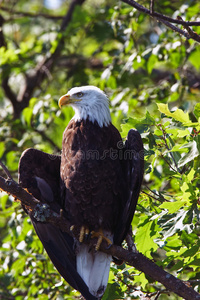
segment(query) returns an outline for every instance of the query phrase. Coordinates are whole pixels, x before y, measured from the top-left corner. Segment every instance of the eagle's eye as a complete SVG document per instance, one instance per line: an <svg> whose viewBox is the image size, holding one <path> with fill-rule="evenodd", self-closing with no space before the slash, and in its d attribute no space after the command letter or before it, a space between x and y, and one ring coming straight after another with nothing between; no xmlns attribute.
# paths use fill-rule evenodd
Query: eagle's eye
<svg viewBox="0 0 200 300"><path fill-rule="evenodd" d="M80 98L83 96L83 92L79 92L75 95Z"/></svg>

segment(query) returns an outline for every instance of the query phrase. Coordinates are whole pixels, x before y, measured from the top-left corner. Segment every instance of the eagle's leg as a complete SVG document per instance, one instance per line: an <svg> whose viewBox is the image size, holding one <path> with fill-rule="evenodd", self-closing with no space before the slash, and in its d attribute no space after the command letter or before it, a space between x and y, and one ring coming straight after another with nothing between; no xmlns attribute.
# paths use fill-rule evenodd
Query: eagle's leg
<svg viewBox="0 0 200 300"><path fill-rule="evenodd" d="M108 246L108 248L113 244L111 240L107 237L104 234L102 229L100 229L100 230L96 232L97 231L92 231L91 234L91 238L97 238L97 242L95 248L96 251L98 251L103 240L105 240L107 242Z"/></svg>

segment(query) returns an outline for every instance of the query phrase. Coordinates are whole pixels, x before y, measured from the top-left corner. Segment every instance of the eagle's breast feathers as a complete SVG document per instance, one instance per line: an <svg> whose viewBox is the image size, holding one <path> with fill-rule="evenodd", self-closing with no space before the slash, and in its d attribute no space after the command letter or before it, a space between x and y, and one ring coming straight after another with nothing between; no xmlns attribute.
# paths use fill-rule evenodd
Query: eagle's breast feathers
<svg viewBox="0 0 200 300"><path fill-rule="evenodd" d="M63 142L61 160L61 177L65 191L65 200L66 210L70 212L73 222L80 225L86 225L92 230L101 228L113 231L117 221L119 211L122 206L125 185L123 176L121 176L122 172L122 165L119 156L119 151L123 151L119 146L122 142L120 134L114 126L110 124L101 128L97 123L93 123L88 120L77 121L73 120L70 122L63 135Z"/></svg>

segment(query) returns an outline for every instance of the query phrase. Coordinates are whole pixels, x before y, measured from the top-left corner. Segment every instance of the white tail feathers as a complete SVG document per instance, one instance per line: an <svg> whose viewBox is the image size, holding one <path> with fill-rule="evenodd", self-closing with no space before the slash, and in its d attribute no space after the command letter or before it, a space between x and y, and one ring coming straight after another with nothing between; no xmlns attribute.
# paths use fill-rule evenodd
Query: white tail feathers
<svg viewBox="0 0 200 300"><path fill-rule="evenodd" d="M107 285L109 274L110 267L110 263L113 257L102 252L96 252L90 251L89 253L89 247L90 246L82 244L84 245L80 245L78 250L77 257L77 271L84 281L88 287L91 294L97 297L97 298L102 296L103 295Z"/></svg>

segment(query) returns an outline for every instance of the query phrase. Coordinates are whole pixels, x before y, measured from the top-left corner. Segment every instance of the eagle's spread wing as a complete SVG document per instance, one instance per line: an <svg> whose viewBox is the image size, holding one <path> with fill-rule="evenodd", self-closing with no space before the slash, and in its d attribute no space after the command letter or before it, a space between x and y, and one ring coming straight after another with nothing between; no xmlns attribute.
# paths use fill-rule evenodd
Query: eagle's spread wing
<svg viewBox="0 0 200 300"><path fill-rule="evenodd" d="M128 133L127 139L125 145L123 156L124 171L124 175L126 179L126 186L127 190L126 199L116 230L115 229L114 242L115 244L120 245L125 238L129 230L133 217L137 203L143 178L144 168L144 152L143 143L140 135L138 131L131 129Z"/></svg>
<svg viewBox="0 0 200 300"><path fill-rule="evenodd" d="M60 192L60 156L50 155L34 149L28 149L22 154L19 165L19 183L39 200L48 203L53 210L58 213L62 207ZM97 300L97 298L90 294L87 286L79 275L76 270L76 259L73 246L74 244L73 238L65 232L63 232L52 224L43 222L39 222L32 218L31 219L35 230L49 256L57 270L72 287L80 291L83 296L88 300Z"/></svg>

